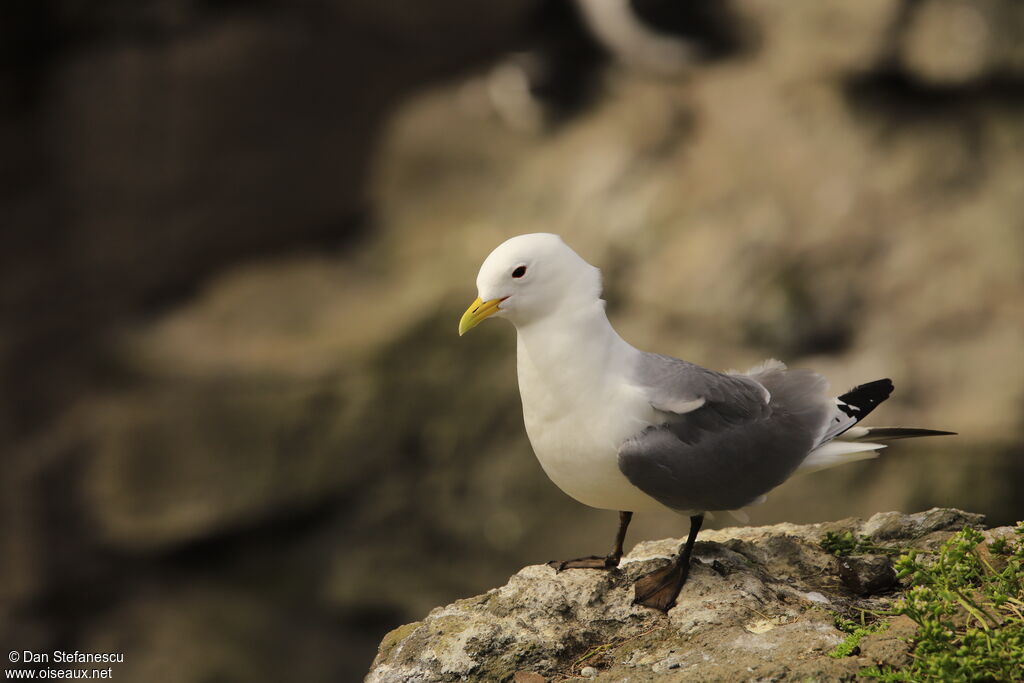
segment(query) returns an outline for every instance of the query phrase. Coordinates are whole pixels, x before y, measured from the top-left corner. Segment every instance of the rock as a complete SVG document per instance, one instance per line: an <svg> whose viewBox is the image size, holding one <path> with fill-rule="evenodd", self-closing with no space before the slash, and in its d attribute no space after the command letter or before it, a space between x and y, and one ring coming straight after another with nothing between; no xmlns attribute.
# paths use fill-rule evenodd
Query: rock
<svg viewBox="0 0 1024 683"><path fill-rule="evenodd" d="M513 677L513 683L547 683L547 678L539 674L532 672L518 671Z"/></svg>
<svg viewBox="0 0 1024 683"><path fill-rule="evenodd" d="M316 626L310 623L284 623L275 617L276 601L255 602L238 586L215 582L186 582L145 587L128 603L108 614L101 615L83 643L84 652L126 652L123 665L115 665L113 676L128 681L166 680L162 671L172 661L176 662L176 675L178 681L253 680L298 680L305 681L352 680L346 676L339 676L331 655L339 644L318 635ZM257 654L268 649L276 654L265 659Z"/></svg>
<svg viewBox="0 0 1024 683"><path fill-rule="evenodd" d="M921 538L932 532L967 526L981 526L984 521L984 515L947 508L933 508L926 511L908 515L897 512L876 513L864 525L862 533L877 540L890 540L900 538Z"/></svg>
<svg viewBox="0 0 1024 683"><path fill-rule="evenodd" d="M917 624L908 617L901 615L892 620L888 629L881 632L870 634L861 639L859 646L860 657L865 660L864 665L887 665L895 667L902 667L910 663L911 659L908 646L908 640L913 637L917 629Z"/></svg>
<svg viewBox="0 0 1024 683"><path fill-rule="evenodd" d="M501 0L484 7L468 0L443 0L426 6L362 1L264 8L245 2L227 9L174 0L136 4L102 0L85 11L67 6L0 9L0 177L0 208L12 233L0 258L0 324L11 330L0 347L0 370L8 383L22 386L17 395L0 395L0 442L48 418L86 388L75 384L103 372L97 347L110 329L160 303L187 298L192 288L221 269L260 254L349 243L359 235L374 144L389 111L404 94L451 73L487 63L517 45L540 0ZM35 36L49 36L46 50L40 50Z"/></svg>
<svg viewBox="0 0 1024 683"><path fill-rule="evenodd" d="M269 381L251 386L218 382L169 387L161 392L140 392L109 403L96 417L96 455L84 475L85 488L103 538L114 546L139 550L167 549L209 533L215 533L323 498L327 492L363 481L368 465L367 460L343 463L335 456L342 446L329 437L309 439L308 433L332 434L320 421L345 421L345 411L336 402L340 394L329 386L299 388L294 383ZM146 484L146 477L159 477L160 486Z"/></svg>
<svg viewBox="0 0 1024 683"><path fill-rule="evenodd" d="M915 4L909 13L898 43L901 65L912 77L928 85L951 88L973 85L998 77L1019 78L1024 72L1024 47L1019 39L1024 23L1024 8L1020 3L1006 0L925 0Z"/></svg>
<svg viewBox="0 0 1024 683"><path fill-rule="evenodd" d="M892 561L888 556L880 555L840 557L838 561L840 578L845 586L856 594L864 596L878 594L889 590L896 585L896 574Z"/></svg>
<svg viewBox="0 0 1024 683"><path fill-rule="evenodd" d="M985 566L987 571L994 573L1001 573L1007 566L1009 562L1009 558L1005 555L997 553L993 553L989 546L990 543L999 539L1006 541L1011 541L1017 536L1012 527L1002 527L997 529L986 530L983 534L985 538L975 548L975 550Z"/></svg>
<svg viewBox="0 0 1024 683"><path fill-rule="evenodd" d="M991 62L995 15L992 10L998 3L990 1L966 0L928 0L917 5L911 14L902 43L902 59L906 68L926 82L947 85L958 85L986 76Z"/></svg>
<svg viewBox="0 0 1024 683"><path fill-rule="evenodd" d="M665 681L852 679L865 662L898 662L907 653L908 619L895 620L888 631L866 639L861 658L831 658L827 653L846 637L834 626L835 610L880 609L889 604L889 599L851 597L839 588L834 576L820 571L832 558L818 544L827 527L862 533L869 523L847 520L830 525L748 527L715 531L695 546L695 564L675 607L665 614L632 603L634 579L661 565L680 542L675 539L638 544L615 571L572 570L557 572L544 565L528 566L516 574L504 586L432 611L423 621L404 626L385 637L366 683L410 681L519 681L524 670L548 677L592 677L597 681ZM906 531L888 538L895 545L913 543L925 529L945 538L969 515L953 509L914 515L886 514L892 528ZM883 564L869 557L868 565ZM833 609L821 604L824 597Z"/></svg>

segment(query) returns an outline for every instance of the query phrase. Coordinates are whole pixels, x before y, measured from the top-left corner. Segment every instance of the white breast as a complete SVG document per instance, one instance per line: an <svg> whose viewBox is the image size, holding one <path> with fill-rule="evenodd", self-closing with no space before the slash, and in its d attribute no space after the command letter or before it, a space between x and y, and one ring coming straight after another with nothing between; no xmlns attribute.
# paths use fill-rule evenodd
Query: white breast
<svg viewBox="0 0 1024 683"><path fill-rule="evenodd" d="M596 508L634 511L663 510L662 506L630 483L618 468L618 450L623 441L652 423L654 411L639 390L629 384L628 378L633 349L615 335L616 343L603 346L592 336L584 349L566 339L562 345L548 332L542 352L519 336L517 367L526 428L532 446L545 472L558 487L577 501Z"/></svg>

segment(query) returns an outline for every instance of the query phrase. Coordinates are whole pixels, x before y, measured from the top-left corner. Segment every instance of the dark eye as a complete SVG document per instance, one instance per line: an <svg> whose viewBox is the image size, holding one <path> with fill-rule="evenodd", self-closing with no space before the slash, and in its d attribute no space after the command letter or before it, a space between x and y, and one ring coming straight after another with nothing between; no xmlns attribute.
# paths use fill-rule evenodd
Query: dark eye
<svg viewBox="0 0 1024 683"><path fill-rule="evenodd" d="M524 276L526 272L526 266L520 265L513 270L512 275L513 278L520 278Z"/></svg>

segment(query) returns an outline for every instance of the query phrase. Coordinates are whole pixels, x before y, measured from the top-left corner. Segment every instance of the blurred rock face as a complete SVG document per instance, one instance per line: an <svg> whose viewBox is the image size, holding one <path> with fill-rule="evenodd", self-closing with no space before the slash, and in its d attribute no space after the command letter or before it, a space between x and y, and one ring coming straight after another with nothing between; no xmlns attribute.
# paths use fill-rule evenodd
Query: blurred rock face
<svg viewBox="0 0 1024 683"><path fill-rule="evenodd" d="M37 3L11 3L1 11L0 138L4 148L0 176L7 180L0 192L11 236L0 261L5 273L0 313L13 329L0 352L4 379L27 386L19 401L0 401L0 438L22 437L89 385L103 378L108 369L91 357L122 318L187 295L199 281L233 262L290 249L338 247L354 237L365 205L367 167L378 127L404 92L505 52L518 41L536 4L535 0L504 0L485 11L464 0L431 3L429 11L380 2L227 3L169 0L87 3L53 0Z"/></svg>
<svg viewBox="0 0 1024 683"><path fill-rule="evenodd" d="M1019 516L1020 444L1024 185L1024 75L1011 28L1021 19L1013 0L983 4L833 1L810 3L733 3L750 43L741 57L664 79L612 66L594 105L554 131L507 127L495 110L495 81L483 72L402 98L411 86L503 53L526 27L530 3L445 3L421 14L386 3L303 6L302 14L232 5L189 22L185 5L159 2L160 41L124 40L121 27L40 67L47 76L28 113L8 117L3 134L18 142L6 163L3 201L22 226L5 260L5 319L20 322L4 347L8 375L31 383L32 429L18 421L21 394L9 390L0 562L1 632L45 644L120 643L151 681L170 651L188 665L174 680L198 680L245 671L244 680L280 680L282 661L305 658L304 680L363 673L383 630L439 604L489 587L523 563L606 551L615 516L585 509L559 494L537 467L521 430L511 329L493 322L457 339L457 317L475 295L475 271L490 249L514 233L554 230L603 271L612 321L635 345L719 368L750 365L769 355L822 370L839 389L889 375L898 389L873 421L952 429L964 436L787 484L753 513L755 521L805 521L937 504L988 512L999 523ZM632 539L680 533L682 521L638 518ZM949 35L963 12L973 12L970 36ZM82 18L58 12L48 19L72 26Z"/></svg>

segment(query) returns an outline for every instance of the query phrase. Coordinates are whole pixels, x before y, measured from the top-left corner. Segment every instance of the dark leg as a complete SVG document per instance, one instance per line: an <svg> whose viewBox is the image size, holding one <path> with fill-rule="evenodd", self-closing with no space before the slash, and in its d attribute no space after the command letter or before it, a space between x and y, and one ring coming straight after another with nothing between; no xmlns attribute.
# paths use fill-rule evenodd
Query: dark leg
<svg viewBox="0 0 1024 683"><path fill-rule="evenodd" d="M619 526L613 550L606 557L592 556L563 561L551 561L546 564L558 571L574 568L609 569L617 567L623 554L623 544L633 512L621 511L619 515Z"/></svg>
<svg viewBox="0 0 1024 683"><path fill-rule="evenodd" d="M689 574L692 550L704 518L703 514L690 516L690 531L687 539L674 560L666 567L646 575L636 581L634 604L639 604L667 612L673 605Z"/></svg>

